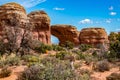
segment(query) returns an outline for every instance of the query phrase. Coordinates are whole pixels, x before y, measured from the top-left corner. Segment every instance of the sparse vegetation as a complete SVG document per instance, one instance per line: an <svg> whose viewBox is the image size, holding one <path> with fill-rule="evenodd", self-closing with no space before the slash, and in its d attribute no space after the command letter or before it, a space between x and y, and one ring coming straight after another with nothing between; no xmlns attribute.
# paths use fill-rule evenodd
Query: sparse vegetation
<svg viewBox="0 0 120 80"><path fill-rule="evenodd" d="M44 43L40 43L38 47L35 48L35 52L36 51L39 53L46 53L48 50L52 50L52 46L50 45L45 45Z"/></svg>
<svg viewBox="0 0 120 80"><path fill-rule="evenodd" d="M66 55L70 55L70 53L65 51L60 51L62 52L56 53L56 58L58 58L62 60L64 60Z"/></svg>
<svg viewBox="0 0 120 80"><path fill-rule="evenodd" d="M12 72L11 70L7 69L7 67L3 68L2 69L0 72L0 78L2 78L10 76Z"/></svg>
<svg viewBox="0 0 120 80"><path fill-rule="evenodd" d="M43 62L39 65L36 65L32 66L23 72L21 76L20 76L18 80L34 80L32 79L37 80L74 80L76 78L77 74L75 74L75 72L71 70L71 66L69 61L62 61L53 57L53 58L51 57L47 57L49 58L45 58L40 62Z"/></svg>
<svg viewBox="0 0 120 80"><path fill-rule="evenodd" d="M63 51L64 49L64 48L58 45L52 44L52 49L55 51Z"/></svg>
<svg viewBox="0 0 120 80"><path fill-rule="evenodd" d="M120 80L120 73L114 73L110 74L107 78L106 76L106 80Z"/></svg>
<svg viewBox="0 0 120 80"><path fill-rule="evenodd" d="M84 52L85 51L89 49L90 48L92 48L92 46L87 44L81 44L79 47L80 50Z"/></svg>
<svg viewBox="0 0 120 80"><path fill-rule="evenodd" d="M20 64L20 58L16 56L14 57L7 56L9 57L5 57L7 58L3 60L0 60L0 67L3 67L7 65L8 66L15 66Z"/></svg>
<svg viewBox="0 0 120 80"><path fill-rule="evenodd" d="M110 69L110 65L109 65L108 61L104 60L100 61L99 61L95 64L94 69L94 70L102 72L107 71L111 70Z"/></svg>
<svg viewBox="0 0 120 80"><path fill-rule="evenodd" d="M75 44L70 41L66 41L65 43L60 46L67 48L68 49L73 49L74 45Z"/></svg>

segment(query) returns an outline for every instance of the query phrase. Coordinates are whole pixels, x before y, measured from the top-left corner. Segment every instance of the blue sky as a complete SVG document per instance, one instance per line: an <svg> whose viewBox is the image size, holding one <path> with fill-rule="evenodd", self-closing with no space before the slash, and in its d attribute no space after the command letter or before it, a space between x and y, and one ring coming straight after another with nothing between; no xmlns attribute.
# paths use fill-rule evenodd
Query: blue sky
<svg viewBox="0 0 120 80"><path fill-rule="evenodd" d="M113 31L120 31L120 0L0 0L0 4L3 4L9 2L15 2L19 3L25 7L27 12L28 13L35 10L42 10L46 11L49 16L51 19L51 25L54 24L68 24L76 26L79 31L83 28L88 27L101 27L105 28L108 34Z"/></svg>

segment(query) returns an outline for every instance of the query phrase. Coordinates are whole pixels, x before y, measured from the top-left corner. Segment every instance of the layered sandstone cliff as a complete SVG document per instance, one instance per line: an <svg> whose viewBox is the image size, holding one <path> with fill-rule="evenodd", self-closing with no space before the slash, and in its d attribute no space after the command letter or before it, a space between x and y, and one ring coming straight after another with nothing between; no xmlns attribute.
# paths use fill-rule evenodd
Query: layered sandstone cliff
<svg viewBox="0 0 120 80"><path fill-rule="evenodd" d="M12 52L12 51L14 52L23 50L22 51L24 50L22 49L28 49L29 45L29 41L31 36L32 36L31 31L31 27L29 26L29 22L27 17L25 9L20 5L16 3L9 3L5 4L1 6L0 7L0 34L1 36L0 41L4 41L3 42L4 47L6 45L7 50Z"/></svg>
<svg viewBox="0 0 120 80"><path fill-rule="evenodd" d="M75 45L79 45L79 33L75 27L70 25L52 25L51 28L51 34L55 36L59 39L60 43L60 44L64 44L66 41L70 41L74 43Z"/></svg>
<svg viewBox="0 0 120 80"><path fill-rule="evenodd" d="M106 32L105 29L101 28L85 28L80 31L79 39L81 44L89 44L97 46L95 45L99 44L108 43L109 41L108 42L108 37Z"/></svg>
<svg viewBox="0 0 120 80"><path fill-rule="evenodd" d="M33 12L32 12L29 14L28 15L30 21L33 25L34 26L33 31L33 38L36 40L38 40L46 44L50 44L51 42L51 36L50 23L50 19L47 14L48 13L46 13L43 11L35 11Z"/></svg>

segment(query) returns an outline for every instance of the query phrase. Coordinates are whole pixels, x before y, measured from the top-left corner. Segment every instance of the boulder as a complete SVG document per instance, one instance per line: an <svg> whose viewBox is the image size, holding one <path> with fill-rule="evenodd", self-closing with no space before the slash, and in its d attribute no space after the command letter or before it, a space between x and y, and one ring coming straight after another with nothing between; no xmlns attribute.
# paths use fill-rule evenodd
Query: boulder
<svg viewBox="0 0 120 80"><path fill-rule="evenodd" d="M30 21L32 25L33 23L33 28L34 26L32 33L33 31L33 38L36 40L38 40L42 42L42 43L49 44L51 43L51 36L50 23L50 19L47 14L48 13L46 13L43 11L36 11L32 12L29 14L28 15Z"/></svg>
<svg viewBox="0 0 120 80"><path fill-rule="evenodd" d="M79 45L79 31L77 31L77 30L74 26L70 25L52 25L51 28L51 34L55 36L59 39L60 43L58 44L63 44L67 41L73 42L75 45Z"/></svg>

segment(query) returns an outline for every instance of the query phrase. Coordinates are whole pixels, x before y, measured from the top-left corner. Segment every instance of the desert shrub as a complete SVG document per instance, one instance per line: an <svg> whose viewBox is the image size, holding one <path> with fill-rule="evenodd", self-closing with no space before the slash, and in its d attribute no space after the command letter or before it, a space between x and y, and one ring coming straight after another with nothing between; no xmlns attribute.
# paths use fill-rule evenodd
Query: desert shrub
<svg viewBox="0 0 120 80"><path fill-rule="evenodd" d="M99 61L103 60L104 59L108 59L108 52L106 52L102 53L100 49L99 51L94 51L92 54L92 56L98 60Z"/></svg>
<svg viewBox="0 0 120 80"><path fill-rule="evenodd" d="M39 53L46 53L46 51L51 50L52 50L52 46L51 45L47 45L43 43L40 43L38 47L35 48L35 51Z"/></svg>
<svg viewBox="0 0 120 80"><path fill-rule="evenodd" d="M71 66L69 61L62 61L54 57L48 57L46 58L45 58L41 60L41 64L40 65L36 65L32 66L24 71L19 77L18 80L75 80L75 79L77 75L72 69L71 71Z"/></svg>
<svg viewBox="0 0 120 80"><path fill-rule="evenodd" d="M66 41L65 43L60 46L67 48L68 49L73 49L74 45L75 44L69 41Z"/></svg>
<svg viewBox="0 0 120 80"><path fill-rule="evenodd" d="M110 51L109 58L120 58L120 34L115 33L111 32L109 36L110 41L110 45L109 50Z"/></svg>
<svg viewBox="0 0 120 80"><path fill-rule="evenodd" d="M23 55L21 59L27 62L38 62L39 61L39 57L38 56L30 55L24 55L24 57Z"/></svg>
<svg viewBox="0 0 120 80"><path fill-rule="evenodd" d="M6 66L7 64L11 66L19 65L20 63L20 58L18 57L8 57L5 61Z"/></svg>
<svg viewBox="0 0 120 80"><path fill-rule="evenodd" d="M94 69L94 70L102 72L107 71L111 70L110 69L110 66L108 61L106 60L101 60L103 61L99 61L95 64Z"/></svg>
<svg viewBox="0 0 120 80"><path fill-rule="evenodd" d="M118 38L118 34L114 32L111 32L108 37L109 37L110 42L113 42L117 40Z"/></svg>
<svg viewBox="0 0 120 80"><path fill-rule="evenodd" d="M90 80L90 75L86 74L84 74L80 76L79 80Z"/></svg>
<svg viewBox="0 0 120 80"><path fill-rule="evenodd" d="M120 73L114 73L110 74L107 78L106 76L106 80L120 80Z"/></svg>
<svg viewBox="0 0 120 80"><path fill-rule="evenodd" d="M70 55L70 53L65 51L61 51L61 52L56 53L56 58L58 58L62 60L64 60L67 55Z"/></svg>
<svg viewBox="0 0 120 80"><path fill-rule="evenodd" d="M9 56L4 60L0 60L0 67L4 67L4 65L13 66L19 65L20 63L20 58L16 56L14 57L9 57Z"/></svg>
<svg viewBox="0 0 120 80"><path fill-rule="evenodd" d="M12 72L11 70L7 69L7 67L3 68L0 72L0 78L2 78L10 76Z"/></svg>
<svg viewBox="0 0 120 80"><path fill-rule="evenodd" d="M85 56L85 62L86 60L85 64L89 65L91 62L95 62L99 60L97 58L93 56L88 54L88 55Z"/></svg>
<svg viewBox="0 0 120 80"><path fill-rule="evenodd" d="M35 66L37 65L33 66L32 66L24 71L18 78L18 80L44 80L44 75L41 75L41 74L45 68L41 66ZM44 74L44 73L43 72L43 74Z"/></svg>
<svg viewBox="0 0 120 80"><path fill-rule="evenodd" d="M64 49L64 48L58 45L52 44L52 49L55 51L63 51Z"/></svg>
<svg viewBox="0 0 120 80"><path fill-rule="evenodd" d="M79 47L80 50L84 52L85 51L86 51L93 46L86 44L81 44Z"/></svg>
<svg viewBox="0 0 120 80"><path fill-rule="evenodd" d="M30 55L24 55L24 57L23 55L21 59L25 61L23 62L26 62L27 65L30 66L34 65L40 62L40 58L38 56Z"/></svg>
<svg viewBox="0 0 120 80"><path fill-rule="evenodd" d="M87 69L79 69L79 72L81 75L86 74L90 75L92 73Z"/></svg>
<svg viewBox="0 0 120 80"><path fill-rule="evenodd" d="M111 42L110 45L110 50L109 48L110 52L109 57L114 58L120 58L120 41L114 41L116 42Z"/></svg>
<svg viewBox="0 0 120 80"><path fill-rule="evenodd" d="M5 61L4 60L0 60L0 68L1 68L5 66Z"/></svg>

